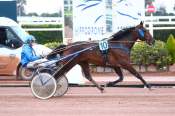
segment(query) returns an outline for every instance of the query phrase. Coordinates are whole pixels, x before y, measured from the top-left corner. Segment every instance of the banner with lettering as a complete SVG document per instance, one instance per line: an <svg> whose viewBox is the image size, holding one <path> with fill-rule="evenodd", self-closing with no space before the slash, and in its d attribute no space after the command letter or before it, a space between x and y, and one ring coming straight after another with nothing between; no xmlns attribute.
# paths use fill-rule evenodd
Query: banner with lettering
<svg viewBox="0 0 175 116"><path fill-rule="evenodd" d="M113 25L113 32L116 32L124 28L131 27L139 24L142 19L143 21L143 19L145 15L145 4L144 0L112 0L112 13L113 17L112 15Z"/></svg>
<svg viewBox="0 0 175 116"><path fill-rule="evenodd" d="M91 39L92 40L98 40L103 38L103 34L105 34L106 30L106 19L105 12L106 14L105 7L105 0L74 0L72 1L73 3L73 42L78 41L86 41Z"/></svg>

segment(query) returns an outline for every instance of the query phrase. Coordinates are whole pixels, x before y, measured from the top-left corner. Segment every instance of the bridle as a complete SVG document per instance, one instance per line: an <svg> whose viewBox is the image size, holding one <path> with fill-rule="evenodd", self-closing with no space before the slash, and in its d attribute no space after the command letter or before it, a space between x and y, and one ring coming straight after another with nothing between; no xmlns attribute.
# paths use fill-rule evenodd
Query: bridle
<svg viewBox="0 0 175 116"><path fill-rule="evenodd" d="M145 34L146 30L142 29L137 29L138 35L139 35L139 39L143 41L145 40Z"/></svg>

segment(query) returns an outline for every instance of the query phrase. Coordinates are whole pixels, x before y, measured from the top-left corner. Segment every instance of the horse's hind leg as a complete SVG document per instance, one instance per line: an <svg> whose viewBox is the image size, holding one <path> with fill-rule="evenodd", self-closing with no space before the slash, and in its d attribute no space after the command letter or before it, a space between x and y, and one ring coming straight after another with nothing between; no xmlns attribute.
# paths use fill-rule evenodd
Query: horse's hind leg
<svg viewBox="0 0 175 116"><path fill-rule="evenodd" d="M119 77L120 78L115 81L107 83L107 86L113 86L117 83L123 81L123 75L122 71L120 67L115 67L113 68L116 74L118 74Z"/></svg>
<svg viewBox="0 0 175 116"><path fill-rule="evenodd" d="M86 78L87 79L91 82L102 92L103 92L104 88L97 84L95 80L93 80L92 76L91 76L88 62L82 62L78 64L82 67L82 70Z"/></svg>
<svg viewBox="0 0 175 116"><path fill-rule="evenodd" d="M126 69L135 76L139 79L141 80L141 81L144 85L145 86L150 89L151 87L152 86L148 84L142 77L132 66L133 65L127 64L125 64L124 68Z"/></svg>

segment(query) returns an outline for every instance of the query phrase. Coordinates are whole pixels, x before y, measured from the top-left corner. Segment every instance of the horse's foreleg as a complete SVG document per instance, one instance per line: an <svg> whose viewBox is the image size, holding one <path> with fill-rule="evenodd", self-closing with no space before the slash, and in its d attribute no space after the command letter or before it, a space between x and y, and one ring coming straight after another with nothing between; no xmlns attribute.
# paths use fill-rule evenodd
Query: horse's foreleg
<svg viewBox="0 0 175 116"><path fill-rule="evenodd" d="M82 70L86 78L87 79L91 82L102 92L104 91L104 88L97 84L98 83L94 80L93 79L90 73L89 65L88 62L82 62L78 64L82 67Z"/></svg>
<svg viewBox="0 0 175 116"><path fill-rule="evenodd" d="M120 67L115 67L113 68L116 74L118 74L119 77L120 78L115 81L107 83L107 86L113 86L117 83L123 81L123 75L122 71Z"/></svg>
<svg viewBox="0 0 175 116"><path fill-rule="evenodd" d="M144 85L145 86L150 89L151 89L151 85L147 83L137 71L133 68L131 64L126 64L128 65L124 65L125 70L126 69L132 74L136 77L141 80L141 81Z"/></svg>

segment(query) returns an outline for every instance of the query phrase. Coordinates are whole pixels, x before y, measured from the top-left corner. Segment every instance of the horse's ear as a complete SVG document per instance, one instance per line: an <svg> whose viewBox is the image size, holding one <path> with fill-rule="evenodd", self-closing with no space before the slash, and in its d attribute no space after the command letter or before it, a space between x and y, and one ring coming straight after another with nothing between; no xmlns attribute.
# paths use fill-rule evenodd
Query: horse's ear
<svg viewBox="0 0 175 116"><path fill-rule="evenodd" d="M141 20L140 25L143 26L143 21L142 22Z"/></svg>

